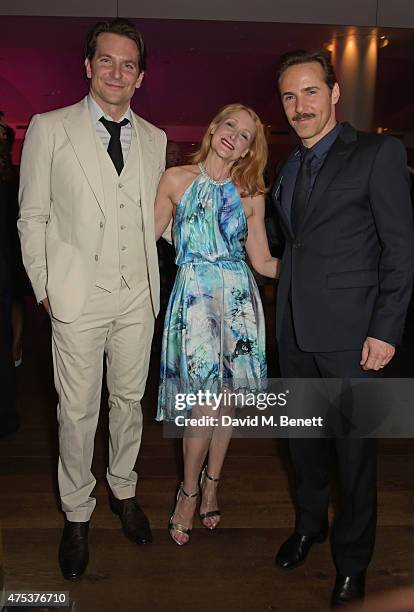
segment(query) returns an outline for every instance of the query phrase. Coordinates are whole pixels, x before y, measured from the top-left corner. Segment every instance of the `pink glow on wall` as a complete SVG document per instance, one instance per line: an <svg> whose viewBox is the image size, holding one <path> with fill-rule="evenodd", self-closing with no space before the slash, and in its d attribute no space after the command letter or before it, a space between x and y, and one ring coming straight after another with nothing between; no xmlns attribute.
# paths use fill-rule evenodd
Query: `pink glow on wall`
<svg viewBox="0 0 414 612"><path fill-rule="evenodd" d="M147 43L149 60L143 85L133 99L132 107L150 121L166 129L173 139L187 141L195 139L220 106L237 100L253 107L265 123L277 130L286 130L287 126L277 95L276 71L282 53L295 48L319 49L338 28L331 26L271 23L202 22L150 20L137 21ZM2 17L0 21L0 105L11 125L26 125L33 114L72 104L86 94L89 86L84 78L82 51L84 35L96 19L57 18ZM391 42L390 46L380 50L374 115L375 124L406 131L414 131L414 80L410 77L414 72L414 43L411 30L388 31ZM19 141L24 134L21 129L17 136Z"/></svg>

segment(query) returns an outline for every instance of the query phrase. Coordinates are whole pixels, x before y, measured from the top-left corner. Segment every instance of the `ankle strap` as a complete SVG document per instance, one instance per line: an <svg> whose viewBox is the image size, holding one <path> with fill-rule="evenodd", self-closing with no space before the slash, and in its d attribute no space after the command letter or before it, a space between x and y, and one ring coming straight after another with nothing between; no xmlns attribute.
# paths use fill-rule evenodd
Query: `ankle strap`
<svg viewBox="0 0 414 612"><path fill-rule="evenodd" d="M219 482L220 478L215 478L210 475L207 470L207 466L205 466L204 471L206 477L211 481L215 482Z"/></svg>
<svg viewBox="0 0 414 612"><path fill-rule="evenodd" d="M198 493L198 489L195 493L191 494L187 493L183 487L183 483L181 483L180 486L180 490L186 497L191 498L197 497Z"/></svg>

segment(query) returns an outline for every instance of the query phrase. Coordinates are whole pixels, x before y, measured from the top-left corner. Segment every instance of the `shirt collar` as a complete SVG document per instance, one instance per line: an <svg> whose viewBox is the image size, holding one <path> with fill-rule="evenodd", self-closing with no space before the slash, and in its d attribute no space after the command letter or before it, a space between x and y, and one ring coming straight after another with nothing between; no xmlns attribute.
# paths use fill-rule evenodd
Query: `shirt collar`
<svg viewBox="0 0 414 612"><path fill-rule="evenodd" d="M112 117L104 113L104 112L98 104L94 99L90 93L89 93L87 97L88 108L92 118L93 123L97 124L102 116L106 119L111 120L109 121L114 121ZM119 123L125 118L129 120L131 127L132 125L132 116L130 107L129 105L127 110L124 114L118 121Z"/></svg>
<svg viewBox="0 0 414 612"><path fill-rule="evenodd" d="M342 123L336 123L335 127L330 131L311 148L311 150L317 158L320 158L327 154L336 139L342 128ZM305 149L301 143L300 150L302 151Z"/></svg>

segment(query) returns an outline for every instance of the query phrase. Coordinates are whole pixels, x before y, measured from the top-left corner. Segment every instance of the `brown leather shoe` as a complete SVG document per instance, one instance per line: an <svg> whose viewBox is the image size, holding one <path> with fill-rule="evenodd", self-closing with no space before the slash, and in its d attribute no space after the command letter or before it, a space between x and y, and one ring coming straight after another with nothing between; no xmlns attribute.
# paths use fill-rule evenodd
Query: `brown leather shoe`
<svg viewBox="0 0 414 612"><path fill-rule="evenodd" d="M59 549L59 561L63 577L67 580L78 580L82 575L86 569L89 560L88 543L88 538L89 522L71 522L66 520Z"/></svg>
<svg viewBox="0 0 414 612"><path fill-rule="evenodd" d="M110 507L113 513L119 516L125 535L132 541L139 544L147 544L152 542L152 536L149 522L145 514L136 501L135 497L119 500L110 493L109 497Z"/></svg>

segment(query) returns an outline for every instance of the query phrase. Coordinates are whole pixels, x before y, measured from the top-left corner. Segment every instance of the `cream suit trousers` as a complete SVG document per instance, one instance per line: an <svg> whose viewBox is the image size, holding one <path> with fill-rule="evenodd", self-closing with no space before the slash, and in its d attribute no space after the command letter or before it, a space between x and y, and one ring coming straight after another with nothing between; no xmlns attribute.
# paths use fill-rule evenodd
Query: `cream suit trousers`
<svg viewBox="0 0 414 612"><path fill-rule="evenodd" d="M99 415L103 369L103 358L105 353L107 366L107 383L109 394L109 465L107 471L107 481L116 498L123 499L134 496L137 479L137 475L133 468L140 448L142 429L142 414L140 401L144 393L149 364L154 321L149 292L148 282L144 281L131 290L123 282L121 287L111 293L95 286L81 316L72 323L64 323L52 318L52 341L55 383L59 398L58 413L60 453L58 471L58 477L62 508L69 521L88 521L97 502L91 495L96 482L91 470L94 446L94 439Z"/></svg>

